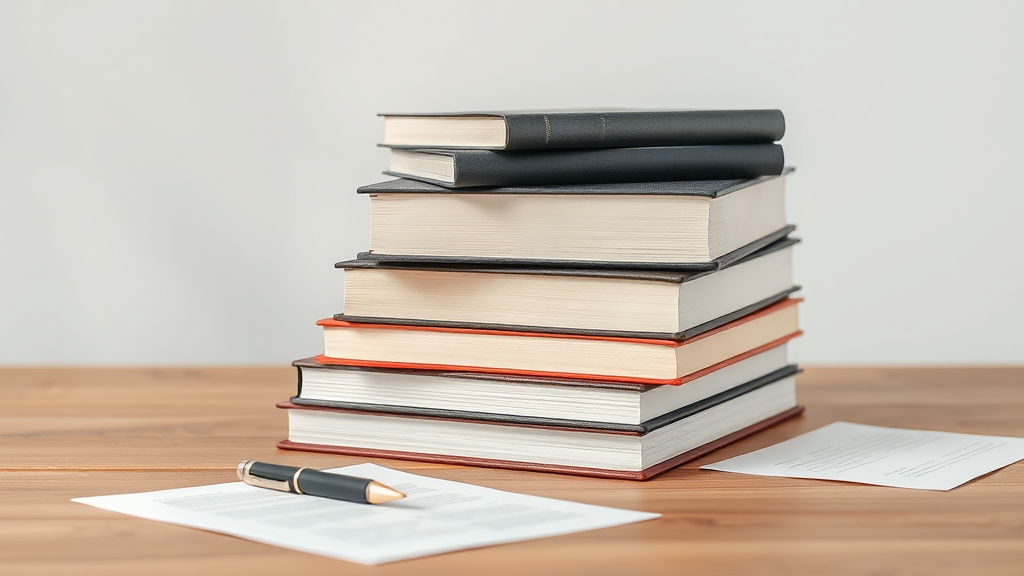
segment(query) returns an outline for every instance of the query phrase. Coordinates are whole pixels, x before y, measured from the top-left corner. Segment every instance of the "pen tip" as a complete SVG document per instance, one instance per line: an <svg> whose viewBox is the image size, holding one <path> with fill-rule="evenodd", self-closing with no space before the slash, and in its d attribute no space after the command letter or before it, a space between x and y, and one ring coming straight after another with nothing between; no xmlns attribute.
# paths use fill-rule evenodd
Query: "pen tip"
<svg viewBox="0 0 1024 576"><path fill-rule="evenodd" d="M405 498L405 494L372 480L367 486L366 491L366 498L368 503L373 504L379 504L393 501Z"/></svg>

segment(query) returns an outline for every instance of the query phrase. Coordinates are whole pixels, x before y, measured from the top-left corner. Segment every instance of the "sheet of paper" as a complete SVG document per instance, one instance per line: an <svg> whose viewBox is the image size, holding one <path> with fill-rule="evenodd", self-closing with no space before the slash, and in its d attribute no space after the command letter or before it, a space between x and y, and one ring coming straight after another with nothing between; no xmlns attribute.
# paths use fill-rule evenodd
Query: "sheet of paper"
<svg viewBox="0 0 1024 576"><path fill-rule="evenodd" d="M837 422L781 443L748 454L700 467L705 469L757 475L834 480L897 487L934 490L950 490L977 477L1024 459L1024 439L1016 438L890 428L842 422Z"/></svg>
<svg viewBox="0 0 1024 576"><path fill-rule="evenodd" d="M381 505L358 504L260 489L241 482L132 494L78 498L72 501L125 514L222 533L287 548L370 565L453 551L609 527L656 518L661 514L623 510L506 492L467 484L424 477L369 464L361 464L328 471L373 479L407 494L407 498Z"/></svg>

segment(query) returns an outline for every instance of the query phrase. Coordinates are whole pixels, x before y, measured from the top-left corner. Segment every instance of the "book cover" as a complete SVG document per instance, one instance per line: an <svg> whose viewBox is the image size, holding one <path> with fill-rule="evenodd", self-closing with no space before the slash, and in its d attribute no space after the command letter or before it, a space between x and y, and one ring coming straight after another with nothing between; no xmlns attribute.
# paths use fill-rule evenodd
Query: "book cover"
<svg viewBox="0 0 1024 576"><path fill-rule="evenodd" d="M563 195L675 195L717 198L792 173L796 168L786 166L780 175L764 176L751 179L707 180L694 180L651 182L575 184L559 185L477 187L460 188L456 191L440 186L420 181L401 178L359 187L356 193L365 194L429 194L433 193L482 194Z"/></svg>

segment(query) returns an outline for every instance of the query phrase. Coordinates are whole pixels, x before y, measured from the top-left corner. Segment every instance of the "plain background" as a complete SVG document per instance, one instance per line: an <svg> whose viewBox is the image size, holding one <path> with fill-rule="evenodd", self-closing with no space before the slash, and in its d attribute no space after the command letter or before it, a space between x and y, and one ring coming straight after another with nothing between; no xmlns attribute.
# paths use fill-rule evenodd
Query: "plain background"
<svg viewBox="0 0 1024 576"><path fill-rule="evenodd" d="M808 364L980 364L1024 362L1024 187L1020 173L1024 162L1024 2L467 2L45 1L0 1L0 365L277 364L321 352L322 340L314 321L341 310L343 279L331 265L369 247L369 200L355 194L355 187L381 180L387 153L375 147L382 130L376 112L595 107L781 108L787 116L786 162L799 168L789 183L789 215L805 241L797 251L797 280L805 287L804 338L792 347L795 359Z"/></svg>

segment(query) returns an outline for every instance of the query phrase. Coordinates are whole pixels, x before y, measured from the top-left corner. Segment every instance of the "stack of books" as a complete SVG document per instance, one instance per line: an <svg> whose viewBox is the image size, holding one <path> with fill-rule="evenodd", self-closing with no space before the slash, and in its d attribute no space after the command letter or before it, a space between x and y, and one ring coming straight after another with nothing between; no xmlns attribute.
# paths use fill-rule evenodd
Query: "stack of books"
<svg viewBox="0 0 1024 576"><path fill-rule="evenodd" d="M289 412L289 438L279 448L643 480L800 413L793 380L798 368L787 361L787 342L800 334L792 274L793 227L785 219L783 148L784 118L778 110L559 112L385 116L384 145L392 148L388 174L401 178L360 188L372 205L371 250L335 266L345 270L344 313L318 322L324 333L324 354L295 362L299 375L298 394L280 406Z"/></svg>

